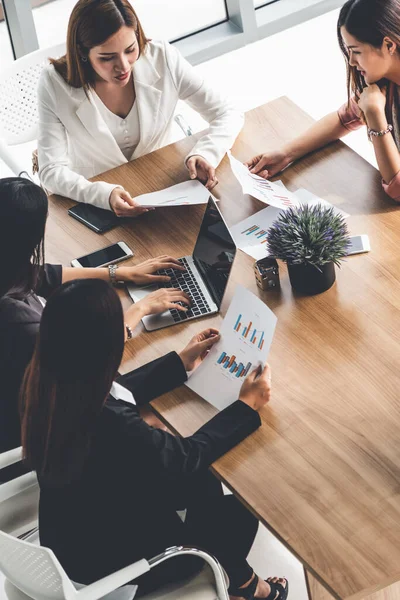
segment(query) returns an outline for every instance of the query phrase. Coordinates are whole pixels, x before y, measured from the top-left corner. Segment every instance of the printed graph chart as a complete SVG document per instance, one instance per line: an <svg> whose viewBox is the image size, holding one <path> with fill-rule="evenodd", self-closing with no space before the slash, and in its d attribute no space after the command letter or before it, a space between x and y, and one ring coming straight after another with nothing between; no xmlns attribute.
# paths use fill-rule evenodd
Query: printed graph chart
<svg viewBox="0 0 400 600"><path fill-rule="evenodd" d="M253 323L251 320L247 325L243 325L242 320L242 314L239 314L236 321L234 326L234 330L241 335L242 339L252 344L257 345L258 349L262 350L264 343L264 331L253 328Z"/></svg>
<svg viewBox="0 0 400 600"><path fill-rule="evenodd" d="M249 371L253 363L248 362L246 366L241 362L237 362L235 355L228 356L226 352L222 352L217 361L217 364L237 378L245 377Z"/></svg>
<svg viewBox="0 0 400 600"><path fill-rule="evenodd" d="M253 225L241 232L242 235L251 236L253 236L259 240L261 244L266 243L267 241L267 235L268 231L264 229L257 225Z"/></svg>
<svg viewBox="0 0 400 600"><path fill-rule="evenodd" d="M292 200L289 195L283 194L283 191L281 187L257 176L257 175L249 173L250 177L252 177L256 182L255 184L262 195L266 197L270 196L277 201L283 204L284 207L292 207L296 205Z"/></svg>
<svg viewBox="0 0 400 600"><path fill-rule="evenodd" d="M173 197L169 199L162 201L157 204L159 206L177 203L180 205L192 204L191 203L188 198L188 196L181 196L179 197Z"/></svg>

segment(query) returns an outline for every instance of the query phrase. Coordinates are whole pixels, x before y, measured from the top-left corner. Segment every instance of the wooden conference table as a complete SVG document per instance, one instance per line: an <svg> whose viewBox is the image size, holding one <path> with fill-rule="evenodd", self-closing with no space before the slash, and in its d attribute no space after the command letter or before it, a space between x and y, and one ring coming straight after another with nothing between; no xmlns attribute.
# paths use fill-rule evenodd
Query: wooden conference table
<svg viewBox="0 0 400 600"><path fill-rule="evenodd" d="M135 368L173 349L179 350L199 329L219 325L238 281L263 299L279 318L269 358L273 375L273 396L269 406L262 410L263 427L213 465L214 472L301 561L307 572L310 593L314 598L331 594L338 598L363 598L400 580L400 211L382 191L378 172L339 141L289 167L281 177L290 190L304 187L350 213L349 226L352 234L369 234L372 252L349 258L337 272L337 282L327 293L312 297L294 297L284 265L280 265L281 292L262 292L256 287L251 258L239 251L220 315L197 320L150 333L139 327L133 341L126 345L122 373ZM191 253L205 207L182 207L156 210L99 237L68 216L65 209L74 203L68 200L51 198L47 235L47 260L68 265L71 259L123 239L135 252L134 263L165 253L178 257ZM285 97L248 112L245 126L232 151L241 161L278 145L304 130L313 120ZM193 145L196 136L166 147L93 179L120 183L134 196L181 182L188 177L181 160ZM215 409L184 386L153 402L154 409L175 432L185 436L192 433L215 413ZM225 157L217 171L220 183L215 191L228 224L233 224L265 206L242 193Z"/></svg>

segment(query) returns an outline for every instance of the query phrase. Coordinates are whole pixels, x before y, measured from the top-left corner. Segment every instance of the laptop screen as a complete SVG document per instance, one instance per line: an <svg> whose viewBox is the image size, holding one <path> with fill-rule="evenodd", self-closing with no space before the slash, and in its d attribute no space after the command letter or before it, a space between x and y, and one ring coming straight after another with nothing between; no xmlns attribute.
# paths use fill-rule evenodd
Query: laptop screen
<svg viewBox="0 0 400 600"><path fill-rule="evenodd" d="M214 200L210 196L193 253L193 258L196 265L201 274L203 279L217 306L220 307L236 252L236 246L230 233Z"/></svg>

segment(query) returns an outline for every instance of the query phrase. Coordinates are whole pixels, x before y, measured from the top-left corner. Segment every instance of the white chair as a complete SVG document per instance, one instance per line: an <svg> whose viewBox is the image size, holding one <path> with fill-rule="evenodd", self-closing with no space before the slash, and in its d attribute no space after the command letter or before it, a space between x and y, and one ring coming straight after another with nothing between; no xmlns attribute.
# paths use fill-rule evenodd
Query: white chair
<svg viewBox="0 0 400 600"><path fill-rule="evenodd" d="M32 533L25 539L20 539L0 528L0 570L6 579L0 579L0 599L8 600L133 600L138 586L126 584L170 558L186 554L198 556L205 561L206 567L198 576L179 584L170 585L145 596L145 600L228 600L227 584L224 571L215 558L203 551L194 548L174 547L149 560L143 559L87 586L74 583L68 577L52 551L38 545L37 532ZM5 503L15 500L18 496L38 487L36 477L32 474L26 474L0 486L0 515ZM0 469L21 459L21 448L0 455ZM8 506L7 512L9 516L14 505L14 520L18 519L18 504ZM10 516L4 521L9 525Z"/></svg>
<svg viewBox="0 0 400 600"><path fill-rule="evenodd" d="M58 57L65 54L65 42L53 47L38 50L18 59L5 69L0 71L0 157L17 177L21 172L31 171L30 164L21 157L21 153L16 151L13 146L27 143L37 139L38 112L37 107L37 86L42 69L48 62L48 57Z"/></svg>
<svg viewBox="0 0 400 600"><path fill-rule="evenodd" d="M21 536L37 528L38 516L39 487L35 473L28 473L10 481L0 484L0 530L15 536ZM7 467L20 461L22 453L20 447L4 453L0 455L0 469Z"/></svg>

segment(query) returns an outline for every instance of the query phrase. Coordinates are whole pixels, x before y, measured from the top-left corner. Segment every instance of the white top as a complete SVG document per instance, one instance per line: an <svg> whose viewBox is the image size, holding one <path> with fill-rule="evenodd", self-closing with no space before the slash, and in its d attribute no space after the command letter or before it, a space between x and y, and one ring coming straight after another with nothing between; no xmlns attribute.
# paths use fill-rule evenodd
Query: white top
<svg viewBox="0 0 400 600"><path fill-rule="evenodd" d="M127 160L130 160L140 140L140 133L139 118L136 100L127 116L123 118L109 110L94 90L91 95L95 104L116 142Z"/></svg>
<svg viewBox="0 0 400 600"><path fill-rule="evenodd" d="M41 183L48 192L59 194L80 202L84 202L110 210L109 199L110 193L120 182L110 183L103 181L92 182L87 179L128 162L91 97L87 97L83 88L74 88L68 85L56 71L53 65L48 65L42 71L38 88L38 143L39 175ZM200 73L185 60L176 48L165 42L152 40L133 66L140 140L130 160L143 156L173 141L174 117L178 101L183 100L209 123L208 131L195 141L188 155L201 155L215 168L233 143L243 124L243 115L222 95L204 81Z"/></svg>
<svg viewBox="0 0 400 600"><path fill-rule="evenodd" d="M126 388L118 383L114 381L112 385L110 390L110 394L114 399L121 400L136 405L136 402L131 392Z"/></svg>

